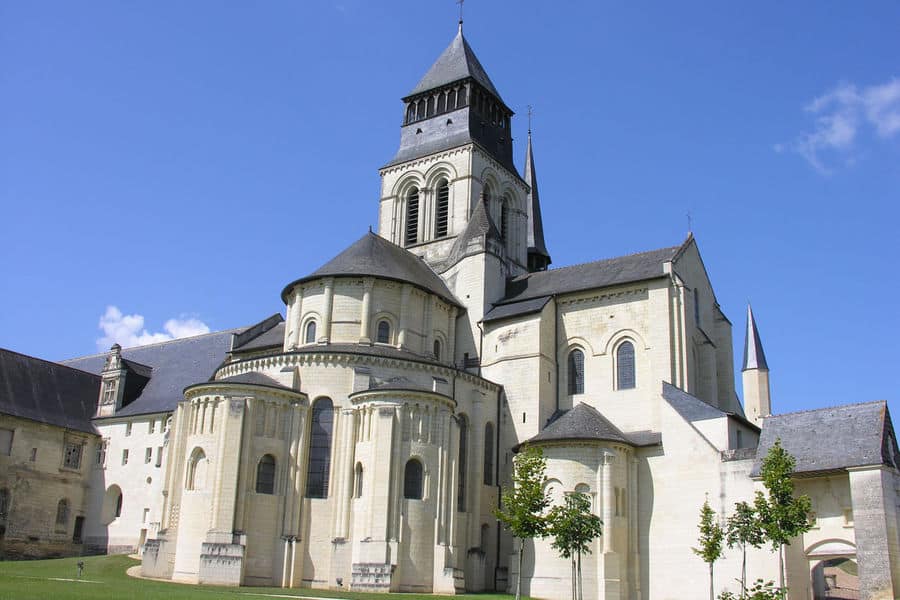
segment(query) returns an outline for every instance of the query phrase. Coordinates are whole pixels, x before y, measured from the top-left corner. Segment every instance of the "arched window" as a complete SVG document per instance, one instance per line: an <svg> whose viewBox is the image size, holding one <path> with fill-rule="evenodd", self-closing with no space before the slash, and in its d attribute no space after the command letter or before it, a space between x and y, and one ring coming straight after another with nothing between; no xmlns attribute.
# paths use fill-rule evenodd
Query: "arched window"
<svg viewBox="0 0 900 600"><path fill-rule="evenodd" d="M508 242L509 230L509 202L504 199L501 205L500 224L500 230L501 238L504 242Z"/></svg>
<svg viewBox="0 0 900 600"><path fill-rule="evenodd" d="M635 377L635 353L633 344L628 340L619 345L616 353L617 373L617 389L630 389L634 388L636 384Z"/></svg>
<svg viewBox="0 0 900 600"><path fill-rule="evenodd" d="M312 409L310 446L308 466L306 496L310 498L327 498L330 468L330 458L333 422L333 404L329 398L320 398L314 404Z"/></svg>
<svg viewBox="0 0 900 600"><path fill-rule="evenodd" d="M441 351L442 349L440 340L435 339L434 342L433 347L433 351L435 359L440 360L441 360Z"/></svg>
<svg viewBox="0 0 900 600"><path fill-rule="evenodd" d="M376 338L376 343L390 343L391 334L391 330L390 323L386 320L382 320L377 323Z"/></svg>
<svg viewBox="0 0 900 600"><path fill-rule="evenodd" d="M407 106L406 117L406 123L412 123L415 119L415 104L411 103Z"/></svg>
<svg viewBox="0 0 900 600"><path fill-rule="evenodd" d="M485 185L483 189L483 197L486 209L490 217L491 213L492 191L489 185Z"/></svg>
<svg viewBox="0 0 900 600"><path fill-rule="evenodd" d="M449 203L449 186L447 180L443 179L437 185L435 216L435 237L439 238L447 236L448 232Z"/></svg>
<svg viewBox="0 0 900 600"><path fill-rule="evenodd" d="M101 523L107 525L113 522L117 517L121 515L122 503L122 492L118 485L112 484L106 491L104 495L101 511Z"/></svg>
<svg viewBox="0 0 900 600"><path fill-rule="evenodd" d="M437 107L437 112L438 114L442 113L446 111L446 92L442 92L438 94Z"/></svg>
<svg viewBox="0 0 900 600"><path fill-rule="evenodd" d="M460 415L459 420L459 440L458 465L457 511L466 512L466 478L468 473L467 468L467 449L468 427L468 421L465 415Z"/></svg>
<svg viewBox="0 0 900 600"><path fill-rule="evenodd" d="M418 188L414 188L407 194L406 211L406 226L405 245L409 246L417 243L418 239L419 194Z"/></svg>
<svg viewBox="0 0 900 600"><path fill-rule="evenodd" d="M579 349L573 349L568 356L568 369L567 373L568 389L568 394L580 394L584 393L584 353Z"/></svg>
<svg viewBox="0 0 900 600"><path fill-rule="evenodd" d="M448 93L448 110L454 110L457 105L457 93L456 89L451 89Z"/></svg>
<svg viewBox="0 0 900 600"><path fill-rule="evenodd" d="M115 506L115 510L114 514L116 518L120 517L122 513L123 503L123 495L120 490L117 496Z"/></svg>
<svg viewBox="0 0 900 600"><path fill-rule="evenodd" d="M421 462L414 458L409 460L406 464L404 476L404 498L420 500L423 498L423 468Z"/></svg>
<svg viewBox="0 0 900 600"><path fill-rule="evenodd" d="M205 485L205 479L207 463L205 453L200 447L194 449L189 460L187 477L186 482L186 489L191 490L203 489Z"/></svg>
<svg viewBox="0 0 900 600"><path fill-rule="evenodd" d="M479 547L482 553L486 553L487 549L490 527L488 524L482 524L480 530L480 543Z"/></svg>
<svg viewBox="0 0 900 600"><path fill-rule="evenodd" d="M256 492L260 494L274 494L275 482L276 462L274 457L269 454L265 454L260 460L257 467L256 486Z"/></svg>
<svg viewBox="0 0 900 600"><path fill-rule="evenodd" d="M316 328L317 328L315 320L312 320L307 323L306 327L305 336L305 343L311 344L316 342Z"/></svg>
<svg viewBox="0 0 900 600"><path fill-rule="evenodd" d="M489 422L485 425L484 444L483 484L487 485L493 485L494 452L494 429L493 424Z"/></svg>
<svg viewBox="0 0 900 600"><path fill-rule="evenodd" d="M354 487L354 498L361 498L363 491L363 467L361 463L357 463L355 468Z"/></svg>
<svg viewBox="0 0 900 600"><path fill-rule="evenodd" d="M68 524L69 516L69 504L67 499L61 499L58 503L57 509L56 520L56 525L59 527L63 527Z"/></svg>

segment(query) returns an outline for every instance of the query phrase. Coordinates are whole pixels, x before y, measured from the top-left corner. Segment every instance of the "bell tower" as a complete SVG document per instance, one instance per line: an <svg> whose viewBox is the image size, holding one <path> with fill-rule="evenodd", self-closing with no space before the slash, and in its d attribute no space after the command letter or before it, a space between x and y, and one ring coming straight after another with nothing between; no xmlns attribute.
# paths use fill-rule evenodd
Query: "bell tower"
<svg viewBox="0 0 900 600"><path fill-rule="evenodd" d="M382 183L378 234L420 256L439 273L451 267L453 243L466 229L482 198L488 216L499 234L501 244L491 247L500 252L506 278L526 272L528 264L528 186L513 164L511 125L512 110L506 105L464 36L461 22L456 36L410 93L402 99L404 105L399 150L380 171Z"/></svg>

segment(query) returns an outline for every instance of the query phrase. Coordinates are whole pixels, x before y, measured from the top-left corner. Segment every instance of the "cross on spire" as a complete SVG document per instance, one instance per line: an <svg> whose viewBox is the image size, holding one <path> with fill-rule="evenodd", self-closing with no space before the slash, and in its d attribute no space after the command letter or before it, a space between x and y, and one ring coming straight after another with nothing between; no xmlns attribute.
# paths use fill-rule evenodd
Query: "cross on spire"
<svg viewBox="0 0 900 600"><path fill-rule="evenodd" d="M531 134L532 124L533 109L532 105L528 104L527 107L528 128L528 132L529 136Z"/></svg>
<svg viewBox="0 0 900 600"><path fill-rule="evenodd" d="M461 30L462 27L463 21L463 9L464 1L466 0L456 0L456 2L459 6L459 19L458 23Z"/></svg>

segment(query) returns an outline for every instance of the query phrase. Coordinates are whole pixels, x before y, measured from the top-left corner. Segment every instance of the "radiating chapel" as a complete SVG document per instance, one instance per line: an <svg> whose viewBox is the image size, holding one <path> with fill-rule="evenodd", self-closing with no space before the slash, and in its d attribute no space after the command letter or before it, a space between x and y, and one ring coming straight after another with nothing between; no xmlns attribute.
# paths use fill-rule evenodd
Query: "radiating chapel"
<svg viewBox="0 0 900 600"><path fill-rule="evenodd" d="M0 551L9 557L105 552L140 552L143 576L195 583L443 593L508 589L521 576L524 594L541 598L568 598L570 567L545 540L528 541L521 574L513 557L518 547L492 516L510 479L514 454L524 446L539 446L547 460L547 490L556 504L572 491L587 493L605 528L584 560L584 597L600 600L702 597L707 587L707 566L693 552L700 505L707 499L722 519L760 488L760 460L777 438L796 458L796 489L814 500L810 531L792 541L786 556L792 597L829 598L842 586L864 598L900 598L900 454L885 401L778 415L769 396L769 369L756 321L748 308L743 332L742 397L735 388L732 323L721 310L694 237L664 248L552 269L529 131L521 171L514 160L510 110L463 34L461 29L417 85L404 97L399 149L382 167L377 231L365 233L317 270L288 283L280 293L280 311L252 326L52 363L0 350ZM749 552L750 576L777 579L777 557L766 548ZM733 550L717 565L718 588L736 590L741 554Z"/></svg>

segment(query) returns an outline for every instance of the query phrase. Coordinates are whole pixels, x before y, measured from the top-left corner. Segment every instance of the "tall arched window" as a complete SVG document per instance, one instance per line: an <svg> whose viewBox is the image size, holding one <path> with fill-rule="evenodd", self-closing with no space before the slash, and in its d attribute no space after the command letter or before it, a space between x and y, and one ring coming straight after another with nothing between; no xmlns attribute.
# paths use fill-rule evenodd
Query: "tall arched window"
<svg viewBox="0 0 900 600"><path fill-rule="evenodd" d="M437 186L435 216L435 237L439 238L447 236L448 232L449 204L449 186L447 180L442 179Z"/></svg>
<svg viewBox="0 0 900 600"><path fill-rule="evenodd" d="M354 487L354 498L361 498L363 493L363 477L364 473L362 463L357 463L355 468Z"/></svg>
<svg viewBox="0 0 900 600"><path fill-rule="evenodd" d="M406 119L406 123L412 123L415 119L415 104L411 103L407 106Z"/></svg>
<svg viewBox="0 0 900 600"><path fill-rule="evenodd" d="M57 527L64 527L68 524L69 516L69 504L67 499L61 499L58 503L56 518L56 523Z"/></svg>
<svg viewBox="0 0 900 600"><path fill-rule="evenodd" d="M508 201L504 199L501 204L500 211L500 230L501 238L505 243L508 242L509 230L509 205Z"/></svg>
<svg viewBox="0 0 900 600"><path fill-rule="evenodd" d="M582 394L584 391L584 353L579 349L573 349L568 356L568 368L567 372L568 390L568 394Z"/></svg>
<svg viewBox="0 0 900 600"><path fill-rule="evenodd" d="M391 330L390 323L386 320L382 320L377 323L376 338L376 343L390 343L391 333L390 328Z"/></svg>
<svg viewBox="0 0 900 600"><path fill-rule="evenodd" d="M491 211L492 193L491 189L489 185L485 185L483 189L483 197L486 208L489 215L491 215Z"/></svg>
<svg viewBox="0 0 900 600"><path fill-rule="evenodd" d="M483 484L487 485L493 485L494 454L494 429L493 424L489 422L485 425L484 444Z"/></svg>
<svg viewBox="0 0 900 600"><path fill-rule="evenodd" d="M312 409L310 446L308 466L306 496L310 498L326 498L328 494L328 488L330 468L330 457L333 423L333 404L329 398L320 398L314 404Z"/></svg>
<svg viewBox="0 0 900 600"><path fill-rule="evenodd" d="M407 194L406 211L406 224L405 245L409 246L417 243L418 239L419 196L419 192L418 188L414 188Z"/></svg>
<svg viewBox="0 0 900 600"><path fill-rule="evenodd" d="M414 458L409 460L406 464L404 475L404 498L420 500L423 498L423 470L422 463L418 460Z"/></svg>
<svg viewBox="0 0 900 600"><path fill-rule="evenodd" d="M306 327L305 336L305 343L311 344L316 342L316 321L312 320L307 323Z"/></svg>
<svg viewBox="0 0 900 600"><path fill-rule="evenodd" d="M467 468L467 455L468 421L465 415L460 415L459 420L459 442L458 465L457 510L461 512L466 512L466 478L468 473Z"/></svg>
<svg viewBox="0 0 900 600"><path fill-rule="evenodd" d="M442 349L440 340L435 339L433 346L433 351L435 359L441 360L441 353Z"/></svg>
<svg viewBox="0 0 900 600"><path fill-rule="evenodd" d="M628 340L619 345L616 353L617 381L617 389L629 389L634 388L636 384L635 371L635 353L633 344Z"/></svg>
<svg viewBox="0 0 900 600"><path fill-rule="evenodd" d="M274 494L275 484L276 461L272 455L266 454L260 460L257 467L256 486L256 492L262 494Z"/></svg>
<svg viewBox="0 0 900 600"><path fill-rule="evenodd" d="M186 489L191 490L203 489L205 485L205 478L207 463L205 453L200 447L194 449L189 460L187 477L186 482Z"/></svg>

